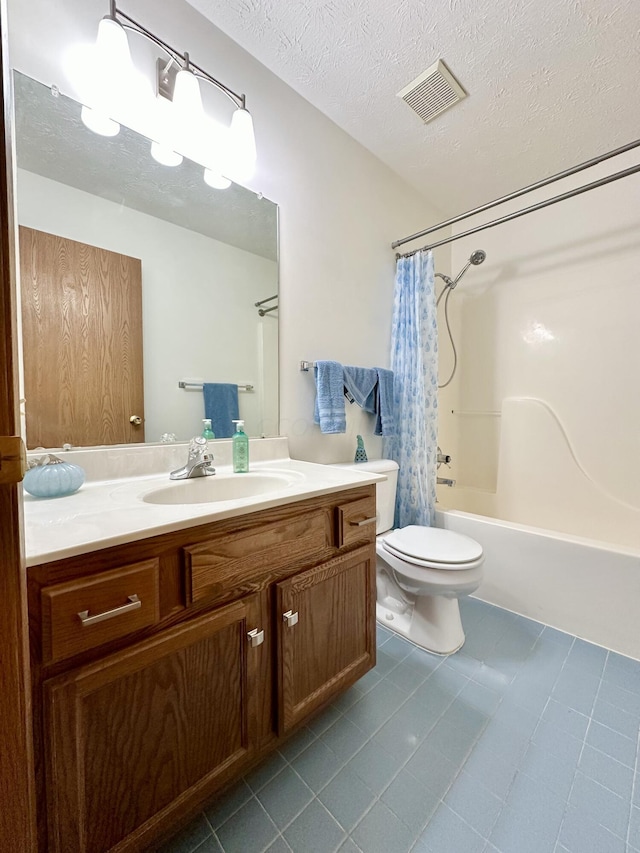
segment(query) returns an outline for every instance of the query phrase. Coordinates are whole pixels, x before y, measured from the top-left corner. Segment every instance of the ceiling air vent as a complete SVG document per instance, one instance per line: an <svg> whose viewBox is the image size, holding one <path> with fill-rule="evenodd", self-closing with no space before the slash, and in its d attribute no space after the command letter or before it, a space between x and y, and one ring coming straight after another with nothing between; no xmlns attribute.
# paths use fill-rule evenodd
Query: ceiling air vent
<svg viewBox="0 0 640 853"><path fill-rule="evenodd" d="M403 99L418 115L425 124L466 97L466 93L460 84L451 73L442 60L439 60L399 92L397 96Z"/></svg>

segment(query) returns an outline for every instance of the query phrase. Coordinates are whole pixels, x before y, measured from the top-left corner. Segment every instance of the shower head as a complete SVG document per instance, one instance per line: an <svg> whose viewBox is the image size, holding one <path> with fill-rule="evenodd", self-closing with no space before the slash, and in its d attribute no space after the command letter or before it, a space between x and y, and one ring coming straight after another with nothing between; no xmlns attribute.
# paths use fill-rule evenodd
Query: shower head
<svg viewBox="0 0 640 853"><path fill-rule="evenodd" d="M464 275L471 265L480 265L486 258L486 252L483 250L474 250L466 264L450 285L447 281L447 283L452 290Z"/></svg>

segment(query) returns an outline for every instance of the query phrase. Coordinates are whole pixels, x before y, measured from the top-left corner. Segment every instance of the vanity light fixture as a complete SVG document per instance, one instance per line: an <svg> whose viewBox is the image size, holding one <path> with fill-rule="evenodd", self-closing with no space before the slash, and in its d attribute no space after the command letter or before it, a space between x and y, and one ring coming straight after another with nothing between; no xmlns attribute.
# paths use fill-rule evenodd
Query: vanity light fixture
<svg viewBox="0 0 640 853"><path fill-rule="evenodd" d="M110 0L109 13L99 23L97 39L93 45L78 45L66 57L67 73L75 87L82 103L81 117L85 125L94 132L107 136L116 136L122 124L151 139L151 154L160 164L177 167L186 156L204 167L204 180L210 186L221 189L230 186L231 180L246 181L253 175L257 159L252 117L246 108L245 95L236 93L191 61L188 52L181 53L116 7L116 0ZM166 58L157 61L155 93L149 79L136 69L130 54L127 31L139 34L162 50ZM215 121L203 110L200 84L203 79L232 101L235 107L229 127Z"/></svg>

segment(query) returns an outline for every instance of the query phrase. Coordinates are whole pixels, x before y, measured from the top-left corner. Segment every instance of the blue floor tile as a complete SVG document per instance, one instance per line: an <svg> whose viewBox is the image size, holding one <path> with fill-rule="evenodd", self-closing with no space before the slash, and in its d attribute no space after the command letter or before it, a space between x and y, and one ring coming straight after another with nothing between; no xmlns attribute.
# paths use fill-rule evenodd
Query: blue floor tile
<svg viewBox="0 0 640 853"><path fill-rule="evenodd" d="M632 769L585 743L578 768L582 773L622 797L630 799L632 794L634 774Z"/></svg>
<svg viewBox="0 0 640 853"><path fill-rule="evenodd" d="M446 659L423 651L379 626L378 665L231 789L211 801L197 819L161 849L162 853L424 853L640 853L640 774L636 774L640 705L640 663L472 598L460 602L467 638L463 651Z"/></svg>
<svg viewBox="0 0 640 853"><path fill-rule="evenodd" d="M283 833L285 839L294 853L333 853L345 839L346 835L344 831L321 803L317 800L313 800L309 805Z"/></svg>
<svg viewBox="0 0 640 853"><path fill-rule="evenodd" d="M347 765L321 792L317 797L347 832L351 831L373 804L377 796L368 788L359 776Z"/></svg>
<svg viewBox="0 0 640 853"><path fill-rule="evenodd" d="M495 823L504 805L503 801L468 774L463 771L457 778L445 799L446 804L484 838L488 838Z"/></svg>
<svg viewBox="0 0 640 853"><path fill-rule="evenodd" d="M291 768L287 767L257 794L257 798L277 828L281 830L289 824L309 803L315 795L306 784Z"/></svg>
<svg viewBox="0 0 640 853"><path fill-rule="evenodd" d="M567 811L560 831L559 840L571 853L626 853L626 845L625 841L616 836L600 825L581 809L572 806Z"/></svg>
<svg viewBox="0 0 640 853"><path fill-rule="evenodd" d="M469 853L482 853L485 846L485 840L458 815L443 802L421 835L414 849L415 853L444 853L444 851L451 851Z"/></svg>
<svg viewBox="0 0 640 853"><path fill-rule="evenodd" d="M617 836L626 838L630 811L630 798L621 797L580 772L578 772L575 779L569 802L570 806L582 811L593 820L610 831Z"/></svg>
<svg viewBox="0 0 640 853"><path fill-rule="evenodd" d="M322 741L316 741L296 758L290 765L314 792L318 791L338 773L345 761L338 758L334 752Z"/></svg>
<svg viewBox="0 0 640 853"><path fill-rule="evenodd" d="M586 736L586 742L590 745L631 768L635 768L637 741L620 734L596 722L592 721Z"/></svg>
<svg viewBox="0 0 640 853"><path fill-rule="evenodd" d="M577 766L577 760L569 760L561 757L541 747L535 743L530 743L526 753L520 765L520 770L526 775L545 786L564 801L568 799L576 772Z"/></svg>
<svg viewBox="0 0 640 853"><path fill-rule="evenodd" d="M261 853L267 846L273 842L278 834L278 829L257 800L253 798L247 803L217 830L216 834L223 847L225 853Z"/></svg>
<svg viewBox="0 0 640 853"><path fill-rule="evenodd" d="M409 853L415 839L414 834L383 802L378 801L366 815L351 834L351 836L360 849L369 853L388 853L392 851L396 853Z"/></svg>
<svg viewBox="0 0 640 853"><path fill-rule="evenodd" d="M406 771L401 770L384 792L381 797L382 802L404 823L413 834L414 838L419 834L440 804L440 798L431 792Z"/></svg>

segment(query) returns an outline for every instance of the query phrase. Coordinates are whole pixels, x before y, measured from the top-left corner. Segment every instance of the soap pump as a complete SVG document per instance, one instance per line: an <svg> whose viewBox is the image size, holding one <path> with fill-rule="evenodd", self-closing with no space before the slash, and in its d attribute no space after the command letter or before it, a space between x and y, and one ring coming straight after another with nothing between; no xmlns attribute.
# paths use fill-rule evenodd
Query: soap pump
<svg viewBox="0 0 640 853"><path fill-rule="evenodd" d="M203 425L203 429L201 435L207 442L207 453L213 457L212 448L210 442L215 439L215 435L212 429L212 424L211 419L207 418L202 420Z"/></svg>
<svg viewBox="0 0 640 853"><path fill-rule="evenodd" d="M232 438L233 473L247 473L249 470L249 439L243 429L244 425L244 420L239 419L232 422L237 425L236 430Z"/></svg>
<svg viewBox="0 0 640 853"><path fill-rule="evenodd" d="M215 435L212 429L212 420L206 417L203 421L203 426L202 437L206 438L207 440L211 440L215 439Z"/></svg>

